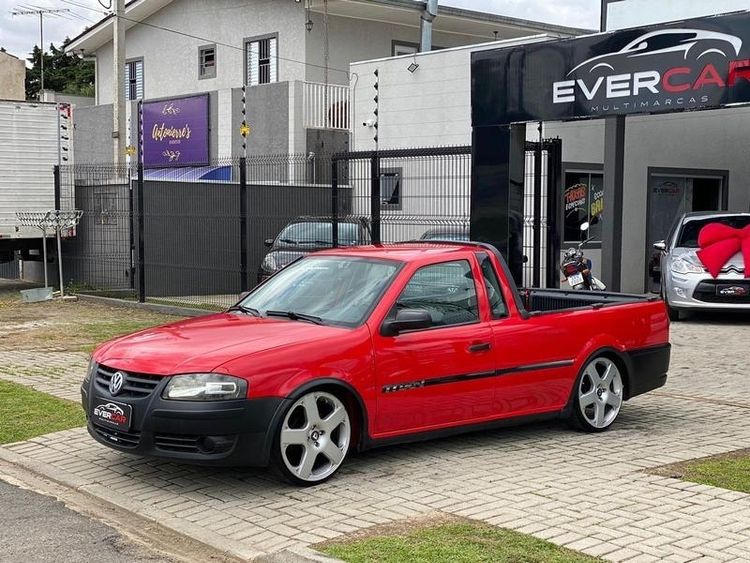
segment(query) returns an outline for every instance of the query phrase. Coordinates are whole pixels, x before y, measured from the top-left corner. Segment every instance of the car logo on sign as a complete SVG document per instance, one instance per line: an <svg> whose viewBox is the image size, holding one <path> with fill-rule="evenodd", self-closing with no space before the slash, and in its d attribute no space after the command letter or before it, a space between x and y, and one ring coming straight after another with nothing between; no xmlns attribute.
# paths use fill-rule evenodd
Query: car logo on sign
<svg viewBox="0 0 750 563"><path fill-rule="evenodd" d="M109 383L109 391L112 396L116 396L121 392L123 387L125 383L126 377L125 373L118 371L113 374L112 378Z"/></svg>
<svg viewBox="0 0 750 563"><path fill-rule="evenodd" d="M721 289L719 293L723 296L742 297L747 296L750 292L747 287L739 286L734 286Z"/></svg>

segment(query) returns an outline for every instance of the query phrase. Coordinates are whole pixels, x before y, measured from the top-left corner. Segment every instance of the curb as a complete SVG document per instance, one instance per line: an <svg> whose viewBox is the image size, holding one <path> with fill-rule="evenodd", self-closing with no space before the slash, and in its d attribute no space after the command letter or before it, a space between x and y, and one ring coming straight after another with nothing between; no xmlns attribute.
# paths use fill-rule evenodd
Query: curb
<svg viewBox="0 0 750 563"><path fill-rule="evenodd" d="M163 305L151 303L143 303L108 297L83 294L77 294L77 297L82 301L115 307L146 310L160 313L170 315L186 317L196 317L214 314L221 311L214 311L167 305Z"/></svg>
<svg viewBox="0 0 750 563"><path fill-rule="evenodd" d="M103 503L135 515L207 546L216 551L244 561L256 560L282 563L283 559L261 559L269 554L249 548L240 542L215 534L201 527L177 518L167 512L152 508L143 509L135 502L126 496L112 491L101 485L88 483L82 478L46 464L15 453L0 446L0 460L24 469L39 477L43 478L93 498ZM312 559L289 559L290 563L318 560Z"/></svg>

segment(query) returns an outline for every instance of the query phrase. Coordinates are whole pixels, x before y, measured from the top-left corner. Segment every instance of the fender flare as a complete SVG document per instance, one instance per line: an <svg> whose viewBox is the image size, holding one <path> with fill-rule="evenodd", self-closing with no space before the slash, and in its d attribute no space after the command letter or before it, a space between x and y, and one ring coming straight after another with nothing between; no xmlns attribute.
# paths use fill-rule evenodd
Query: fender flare
<svg viewBox="0 0 750 563"><path fill-rule="evenodd" d="M311 380L303 384L297 388L286 397L283 400L277 409L272 419L269 430L266 435L265 446L265 451L270 455L277 432L280 423L287 410L293 403L310 390L321 387L333 387L341 389L353 396L357 404L361 418L361 422L360 435L358 441L358 450L361 451L369 448L370 439L368 431L368 414L367 409L361 396L357 390L349 383L343 380L332 377L324 377Z"/></svg>

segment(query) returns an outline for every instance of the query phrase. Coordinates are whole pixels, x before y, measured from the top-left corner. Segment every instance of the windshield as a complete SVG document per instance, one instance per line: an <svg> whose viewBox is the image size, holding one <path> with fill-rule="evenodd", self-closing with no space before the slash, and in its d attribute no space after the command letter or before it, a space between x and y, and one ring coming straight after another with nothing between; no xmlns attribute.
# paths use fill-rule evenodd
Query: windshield
<svg viewBox="0 0 750 563"><path fill-rule="evenodd" d="M296 262L270 279L241 302L241 306L255 309L264 317L268 311L279 312L292 312L296 314L319 317L324 324L355 326L361 324L370 313L401 266L398 262L350 257L309 257Z"/></svg>
<svg viewBox="0 0 750 563"><path fill-rule="evenodd" d="M750 216L728 216L691 220L685 223L682 227L675 247L686 248L698 248L698 237L702 228L708 224L713 223L720 223L735 228L740 229L750 225Z"/></svg>
<svg viewBox="0 0 750 563"><path fill-rule="evenodd" d="M277 242L286 245L332 245L332 222L302 222L289 225L282 230L277 239ZM355 245L359 243L358 229L358 225L354 223L343 222L338 224L338 236L340 245Z"/></svg>

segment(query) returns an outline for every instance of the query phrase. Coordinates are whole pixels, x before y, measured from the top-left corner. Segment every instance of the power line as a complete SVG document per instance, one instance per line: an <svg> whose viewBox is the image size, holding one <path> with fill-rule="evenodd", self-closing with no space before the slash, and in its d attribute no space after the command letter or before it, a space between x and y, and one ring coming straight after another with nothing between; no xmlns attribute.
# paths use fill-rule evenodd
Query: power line
<svg viewBox="0 0 750 563"><path fill-rule="evenodd" d="M44 57L45 53L44 38L44 15L58 15L65 12L69 12L70 10L66 8L60 9L49 9L32 6L25 6L11 11L12 16L17 16L38 15L40 22L40 57L41 67L40 100L44 89Z"/></svg>

